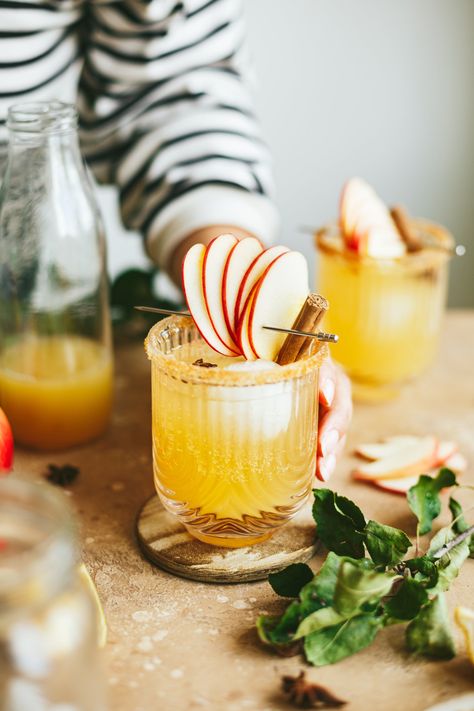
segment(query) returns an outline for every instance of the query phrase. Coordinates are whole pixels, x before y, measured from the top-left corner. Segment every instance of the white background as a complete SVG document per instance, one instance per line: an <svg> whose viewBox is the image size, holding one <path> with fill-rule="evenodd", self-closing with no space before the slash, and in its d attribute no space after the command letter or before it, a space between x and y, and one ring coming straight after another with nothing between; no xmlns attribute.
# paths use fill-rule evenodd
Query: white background
<svg viewBox="0 0 474 711"><path fill-rule="evenodd" d="M451 272L450 304L474 307L474 0L245 0L249 45L258 79L257 103L267 141L272 149L282 222L281 241L304 252L310 260L314 260L311 238L298 231L300 225L319 225L336 215L339 192L345 179L356 174L369 180L388 203L403 202L413 214L431 218L446 225L469 250L465 257L455 259ZM139 237L120 234L119 222L109 223L109 264L112 274L131 264L146 264Z"/></svg>

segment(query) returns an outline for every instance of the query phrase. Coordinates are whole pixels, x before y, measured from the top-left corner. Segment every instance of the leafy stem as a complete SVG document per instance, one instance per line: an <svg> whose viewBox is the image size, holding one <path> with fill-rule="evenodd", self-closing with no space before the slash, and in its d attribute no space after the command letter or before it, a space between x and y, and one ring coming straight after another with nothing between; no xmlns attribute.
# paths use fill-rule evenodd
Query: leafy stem
<svg viewBox="0 0 474 711"><path fill-rule="evenodd" d="M431 558L437 560L441 558L448 553L454 548L465 540L471 537L474 533L474 524L467 529L451 540L449 541L436 551L431 554Z"/></svg>

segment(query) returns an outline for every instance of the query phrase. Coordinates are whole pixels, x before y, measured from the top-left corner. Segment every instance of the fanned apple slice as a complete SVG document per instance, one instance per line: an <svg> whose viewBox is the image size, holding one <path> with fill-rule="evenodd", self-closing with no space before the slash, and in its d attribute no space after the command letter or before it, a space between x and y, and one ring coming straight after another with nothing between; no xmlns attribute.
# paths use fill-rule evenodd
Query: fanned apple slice
<svg viewBox="0 0 474 711"><path fill-rule="evenodd" d="M362 480L369 480L394 479L406 477L416 476L429 470L435 465L436 459L436 452L438 445L436 438L431 436L427 436L419 439L417 442L409 446L402 446L399 452L375 461L359 465L353 472L354 478Z"/></svg>
<svg viewBox="0 0 474 711"><path fill-rule="evenodd" d="M237 331L237 323L235 317L235 309L240 286L248 269L258 255L263 252L263 248L259 240L253 237L247 237L237 242L230 251L224 270L222 288L222 300L225 322L228 330L233 340L234 344L238 344Z"/></svg>
<svg viewBox="0 0 474 711"><path fill-rule="evenodd" d="M247 270L241 282L236 300L234 316L234 323L238 324L245 308L247 300L253 288L271 262L282 254L291 251L283 245L276 245L265 250L257 256Z"/></svg>
<svg viewBox="0 0 474 711"><path fill-rule="evenodd" d="M372 483L379 488L397 494L406 495L410 488L418 482L419 476L412 476L410 477L405 477L397 479L379 480L374 480Z"/></svg>
<svg viewBox="0 0 474 711"><path fill-rule="evenodd" d="M285 338L286 334L264 329L263 326L275 326L281 328L291 328L309 292L308 271L306 259L300 252L291 251L282 254L278 257L268 266L258 282L254 293L250 310L248 330L250 344L255 354L260 358L266 360L274 360L277 356Z"/></svg>
<svg viewBox="0 0 474 711"><path fill-rule="evenodd" d="M358 445L355 450L355 453L364 458L371 461L377 460L391 455L400 451L401 447L411 445L420 439L419 437L410 435L401 435L399 436L393 437L383 442L362 444Z"/></svg>
<svg viewBox="0 0 474 711"><path fill-rule="evenodd" d="M369 184L359 178L351 178L345 185L341 194L340 209L340 224L348 249L376 258L396 258L405 254L406 248L387 207Z"/></svg>
<svg viewBox="0 0 474 711"><path fill-rule="evenodd" d="M249 319L252 307L253 299L257 285L256 284L247 299L245 309L239 321L237 335L240 349L246 360L257 360L257 355L253 350L249 337Z"/></svg>
<svg viewBox="0 0 474 711"><path fill-rule="evenodd" d="M182 276L183 290L190 313L202 337L210 347L220 354L228 356L234 356L235 352L226 346L222 342L218 337L212 325L207 308L204 296L203 283L203 266L206 247L202 244L195 244L188 251L183 261L182 272Z"/></svg>
<svg viewBox="0 0 474 711"><path fill-rule="evenodd" d="M210 242L205 251L202 270L203 288L204 297L210 320L216 334L219 339L226 348L238 356L239 350L227 326L223 306L223 285L225 265L232 250L238 242L237 238L231 234L221 234Z"/></svg>

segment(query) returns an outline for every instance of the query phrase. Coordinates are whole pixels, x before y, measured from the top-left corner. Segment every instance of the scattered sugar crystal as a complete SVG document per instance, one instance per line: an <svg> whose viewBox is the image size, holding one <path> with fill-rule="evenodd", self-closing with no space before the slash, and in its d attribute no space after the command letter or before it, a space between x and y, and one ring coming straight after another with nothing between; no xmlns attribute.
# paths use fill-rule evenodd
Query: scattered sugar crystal
<svg viewBox="0 0 474 711"><path fill-rule="evenodd" d="M143 665L143 668L147 671L151 671L155 670L155 666L153 663L149 662L145 662Z"/></svg>
<svg viewBox="0 0 474 711"><path fill-rule="evenodd" d="M184 673L182 669L176 668L177 669L173 669L170 673L170 676L174 679L178 679L183 677Z"/></svg>
<svg viewBox="0 0 474 711"><path fill-rule="evenodd" d="M151 638L155 641L161 641L169 634L168 630L158 630Z"/></svg>
<svg viewBox="0 0 474 711"><path fill-rule="evenodd" d="M223 595L217 595L217 602L222 603L226 603L230 600L229 599L227 596Z"/></svg>
<svg viewBox="0 0 474 711"><path fill-rule="evenodd" d="M250 597L249 600L249 602L253 604L254 603L257 601L257 598L253 597Z"/></svg>
<svg viewBox="0 0 474 711"><path fill-rule="evenodd" d="M146 622L151 620L152 619L152 615L151 613L147 611L140 610L133 613L132 614L132 619L137 622Z"/></svg>
<svg viewBox="0 0 474 711"><path fill-rule="evenodd" d="M236 609L242 610L244 609L248 609L249 606L247 602L244 601L246 600L237 600L231 605Z"/></svg>
<svg viewBox="0 0 474 711"><path fill-rule="evenodd" d="M208 634L212 636L217 636L219 634L219 630L215 628L212 628L208 630Z"/></svg>
<svg viewBox="0 0 474 711"><path fill-rule="evenodd" d="M149 636L144 636L137 645L137 649L142 652L148 652L152 650L153 649L153 645L151 640Z"/></svg>
<svg viewBox="0 0 474 711"><path fill-rule="evenodd" d="M85 543L89 545L89 544L93 544L95 541L96 540L92 537L88 537L85 539Z"/></svg>

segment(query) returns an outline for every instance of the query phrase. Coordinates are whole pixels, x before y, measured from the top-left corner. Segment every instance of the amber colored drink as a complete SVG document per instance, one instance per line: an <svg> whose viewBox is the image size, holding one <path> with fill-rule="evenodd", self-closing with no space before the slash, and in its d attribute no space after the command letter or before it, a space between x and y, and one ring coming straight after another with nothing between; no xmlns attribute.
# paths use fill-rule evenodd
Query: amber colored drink
<svg viewBox="0 0 474 711"><path fill-rule="evenodd" d="M102 434L109 420L112 402L112 360L109 350L90 339L66 335L47 337L24 337L5 349L0 356L0 405L5 411L12 426L15 440L20 444L39 449L60 449L83 443Z"/></svg>
<svg viewBox="0 0 474 711"><path fill-rule="evenodd" d="M226 366L240 360L217 355L202 341L190 319L174 318L159 323L151 331L145 344L152 363L152 419L154 474L156 489L165 507L178 517L192 535L208 543L233 547L248 545L264 540L296 513L306 500L314 480L317 425L317 391L319 367L326 351L322 350L305 361L261 371L227 370ZM193 364L199 358L217 365L214 369L199 367Z"/></svg>
<svg viewBox="0 0 474 711"><path fill-rule="evenodd" d="M424 249L420 252L410 253L399 259L384 260L362 257L345 249L337 227L324 229L317 233L316 240L319 256L317 287L328 299L330 306L325 321L325 330L336 333L341 337L332 355L346 370L352 379L354 395L359 400L371 401L384 400L398 393L403 382L420 374L433 359L438 343L446 296L449 249L453 244L452 237L442 227L423 221L416 221L416 225L433 241L446 249Z"/></svg>

